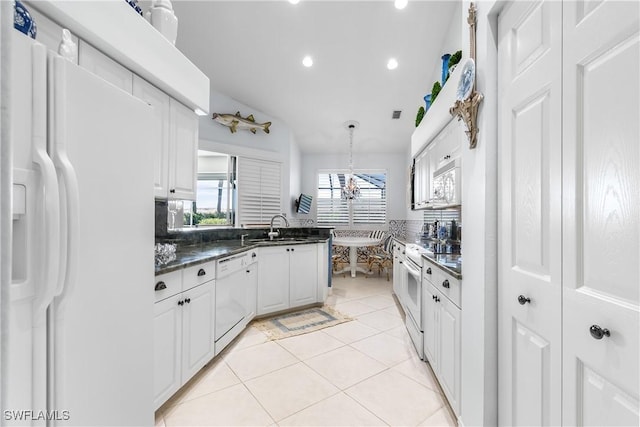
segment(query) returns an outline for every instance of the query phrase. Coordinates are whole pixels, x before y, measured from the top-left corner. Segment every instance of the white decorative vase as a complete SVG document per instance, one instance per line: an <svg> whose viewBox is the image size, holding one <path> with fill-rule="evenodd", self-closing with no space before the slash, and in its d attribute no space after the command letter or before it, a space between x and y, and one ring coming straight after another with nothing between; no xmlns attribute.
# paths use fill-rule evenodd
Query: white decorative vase
<svg viewBox="0 0 640 427"><path fill-rule="evenodd" d="M176 36L177 38L178 20L173 10L172 5L170 0L153 0L151 6L144 16L152 25L155 28L175 46Z"/></svg>

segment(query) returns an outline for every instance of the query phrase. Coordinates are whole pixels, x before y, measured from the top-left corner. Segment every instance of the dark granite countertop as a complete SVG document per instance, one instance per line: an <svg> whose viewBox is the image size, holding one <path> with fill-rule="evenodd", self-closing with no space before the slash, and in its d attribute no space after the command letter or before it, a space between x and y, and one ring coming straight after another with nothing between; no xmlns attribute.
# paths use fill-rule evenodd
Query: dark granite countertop
<svg viewBox="0 0 640 427"><path fill-rule="evenodd" d="M442 270L446 273L450 275L459 280L463 279L462 278L461 270L462 264L462 256L459 254L422 254L423 258L431 262Z"/></svg>
<svg viewBox="0 0 640 427"><path fill-rule="evenodd" d="M463 279L462 278L461 270L462 266L462 254L424 254L423 252L422 257L431 262L448 274L459 280ZM415 243L404 238L398 237L393 237L397 242L405 245L409 243Z"/></svg>
<svg viewBox="0 0 640 427"><path fill-rule="evenodd" d="M253 240L246 241L244 245L241 244L241 240L223 240L187 245L179 245L176 250L176 259L164 265L155 266L155 275L159 275L202 263L214 260L260 247L286 245L314 244L328 241L327 237L311 236L311 237L270 241L268 240L257 241Z"/></svg>

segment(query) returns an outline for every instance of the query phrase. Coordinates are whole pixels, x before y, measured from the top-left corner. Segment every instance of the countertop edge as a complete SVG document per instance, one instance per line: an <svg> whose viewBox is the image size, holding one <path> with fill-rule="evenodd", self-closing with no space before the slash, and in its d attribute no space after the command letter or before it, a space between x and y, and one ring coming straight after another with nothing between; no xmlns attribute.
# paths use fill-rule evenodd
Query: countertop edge
<svg viewBox="0 0 640 427"><path fill-rule="evenodd" d="M161 275L204 263L220 259L228 256L233 255L261 247L267 247L297 245L325 243L328 242L330 238L310 238L309 240L285 242L272 242L268 241L260 242L256 242L224 250L220 253L215 255L206 255L201 258L191 260L173 265L155 267L155 276ZM222 243L216 242L213 244L203 244L194 246L201 246L204 253L207 247L213 247ZM234 246L239 244L240 240L230 240L229 243L234 243Z"/></svg>

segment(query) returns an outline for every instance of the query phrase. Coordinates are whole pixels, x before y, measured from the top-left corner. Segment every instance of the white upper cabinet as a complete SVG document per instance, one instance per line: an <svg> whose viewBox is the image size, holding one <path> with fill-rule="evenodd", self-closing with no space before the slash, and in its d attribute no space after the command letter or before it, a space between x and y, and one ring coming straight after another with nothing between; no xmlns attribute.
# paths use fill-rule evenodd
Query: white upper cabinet
<svg viewBox="0 0 640 427"><path fill-rule="evenodd" d="M154 134L155 148L153 155L154 167L154 194L156 198L164 199L168 198L177 199L195 200L195 195L197 168L198 122L197 116L194 112L138 76L134 76L133 85L133 94L154 107L155 127L148 130Z"/></svg>
<svg viewBox="0 0 640 427"><path fill-rule="evenodd" d="M155 144L153 156L154 164L154 194L156 198L166 198L168 193L169 158L170 122L170 97L166 94L144 80L137 76L134 76L133 85L133 95L146 102L154 108L154 117L156 126L147 131L153 133L153 139Z"/></svg>
<svg viewBox="0 0 640 427"><path fill-rule="evenodd" d="M80 40L78 48L79 65L108 82L130 94L132 93L133 81L133 73L128 69L115 61L96 49L92 46L84 41Z"/></svg>
<svg viewBox="0 0 640 427"><path fill-rule="evenodd" d="M197 160L198 134L198 119L196 113L173 99L170 99L170 135L171 135L169 147L169 198L174 199L180 199L195 200L196 190Z"/></svg>

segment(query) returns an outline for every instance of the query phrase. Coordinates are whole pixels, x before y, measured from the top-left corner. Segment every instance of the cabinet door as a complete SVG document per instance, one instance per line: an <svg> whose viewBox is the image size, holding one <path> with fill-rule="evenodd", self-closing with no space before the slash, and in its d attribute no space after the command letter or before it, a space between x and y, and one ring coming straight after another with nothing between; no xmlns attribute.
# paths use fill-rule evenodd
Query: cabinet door
<svg viewBox="0 0 640 427"><path fill-rule="evenodd" d="M154 196L157 198L167 198L168 194L169 150L170 128L170 97L166 94L138 76L134 76L133 85L133 95L138 98L146 102L153 107L154 121L154 126L147 131L153 134L154 146L153 157L154 155Z"/></svg>
<svg viewBox="0 0 640 427"><path fill-rule="evenodd" d="M562 50L563 90L562 215L562 258L563 419L563 425L639 425L640 363L639 339L640 286L640 200L639 145L640 89L640 2L611 1L598 3L584 2L563 2L563 45ZM599 335L594 327L609 330L609 335Z"/></svg>
<svg viewBox="0 0 640 427"><path fill-rule="evenodd" d="M259 254L258 271L260 282L258 289L257 308L257 314L261 315L289 308L289 254L284 247L269 247L265 248L260 248Z"/></svg>
<svg viewBox="0 0 640 427"><path fill-rule="evenodd" d="M290 302L290 306L293 307L315 303L316 299L318 282L318 271L317 248L317 244L309 244L307 245L298 245L288 248L290 251L290 278L289 282Z"/></svg>
<svg viewBox="0 0 640 427"><path fill-rule="evenodd" d="M183 308L182 371L182 383L186 382L213 357L214 351L213 345L214 341L214 281L209 281L186 292L182 293Z"/></svg>
<svg viewBox="0 0 640 427"><path fill-rule="evenodd" d="M425 355L435 373L437 371L438 365L436 348L437 344L437 338L439 326L438 319L438 304L435 300L435 297L438 293L431 284L423 284L422 292L423 291L422 297L424 322L423 328L424 330L424 351Z"/></svg>
<svg viewBox="0 0 640 427"><path fill-rule="evenodd" d="M154 409L158 408L172 395L179 389L182 383L181 372L182 317L183 309L177 302L182 300L182 295L178 294L154 304L154 329L153 352L154 363L153 367L154 385Z"/></svg>
<svg viewBox="0 0 640 427"><path fill-rule="evenodd" d="M78 49L79 65L83 68L130 94L132 93L133 79L133 73L95 48L80 39Z"/></svg>
<svg viewBox="0 0 640 427"><path fill-rule="evenodd" d="M173 199L178 199L195 200L197 168L198 126L198 119L196 114L191 110L173 99L170 99L171 133L169 167L169 197Z"/></svg>
<svg viewBox="0 0 640 427"><path fill-rule="evenodd" d="M449 299L442 295L438 304L439 317L438 352L439 350L438 365L438 371L437 375L441 386L447 397L452 408L456 414L460 414L460 406L459 402L460 392L460 372L461 350L460 342L461 320L461 310L454 305Z"/></svg>
<svg viewBox="0 0 640 427"><path fill-rule="evenodd" d="M331 260L329 256L329 245L326 243L317 244L318 258L318 272L317 295L317 302L324 303L327 299L329 288L329 276L331 273Z"/></svg>
<svg viewBox="0 0 640 427"><path fill-rule="evenodd" d="M246 291L246 301L245 308L246 310L245 321L247 325L256 315L257 309L258 276L258 264L255 263L250 265L243 271L244 277L243 276L244 287Z"/></svg>
<svg viewBox="0 0 640 427"><path fill-rule="evenodd" d="M561 191L562 129L561 68L563 52L561 44L562 16L562 2L516 2L509 4L498 18L499 34L498 41L500 106L499 110L498 183L499 200L498 217L498 291L499 425L561 425L562 331L561 271L563 266L561 232Z"/></svg>

